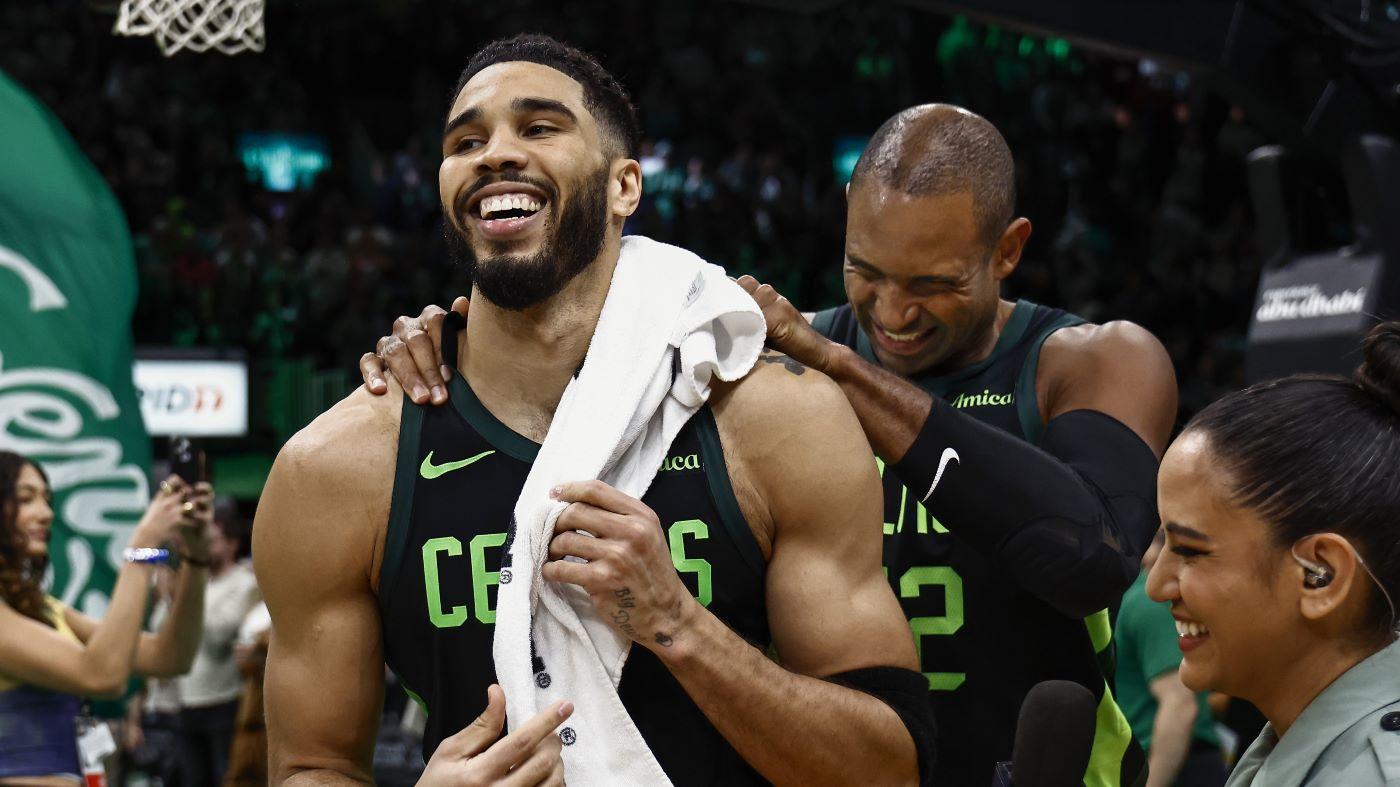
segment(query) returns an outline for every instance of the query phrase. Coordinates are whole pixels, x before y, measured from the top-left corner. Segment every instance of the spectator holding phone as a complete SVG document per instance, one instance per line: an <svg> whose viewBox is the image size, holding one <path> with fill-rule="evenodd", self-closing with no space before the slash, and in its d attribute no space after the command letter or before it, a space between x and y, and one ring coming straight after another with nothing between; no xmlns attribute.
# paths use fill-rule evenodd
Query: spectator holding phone
<svg viewBox="0 0 1400 787"><path fill-rule="evenodd" d="M235 655L238 633L244 619L261 598L253 572L238 560L246 538L244 523L233 500L221 497L214 505L212 519L206 526L209 545L209 577L204 599L204 628L192 669L179 681L182 706L178 727L182 782L191 785L218 785L223 783L236 722L243 681Z"/></svg>
<svg viewBox="0 0 1400 787"><path fill-rule="evenodd" d="M48 558L48 542L53 516L48 478L36 462L15 453L0 451L0 784L70 785L81 771L74 735L81 697L118 697L131 674L170 676L189 670L198 645L204 604L205 569L208 564L208 544L204 534L212 513L212 491L207 483L191 485L174 476L165 481L131 535L105 616L98 621L45 594L41 585ZM154 569L172 553L183 555L170 614L157 633L142 633L141 626Z"/></svg>

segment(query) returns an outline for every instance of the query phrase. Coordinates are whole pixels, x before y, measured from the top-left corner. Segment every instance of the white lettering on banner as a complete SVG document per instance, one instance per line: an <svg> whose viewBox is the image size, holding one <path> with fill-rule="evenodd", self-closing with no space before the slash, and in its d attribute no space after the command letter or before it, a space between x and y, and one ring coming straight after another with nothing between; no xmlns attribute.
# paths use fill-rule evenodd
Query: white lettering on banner
<svg viewBox="0 0 1400 787"><path fill-rule="evenodd" d="M1260 323L1361 313L1365 307L1366 287L1359 287L1353 290L1344 290L1332 296L1325 295L1318 285L1296 285L1265 290L1262 294L1262 302L1256 313L1256 318Z"/></svg>
<svg viewBox="0 0 1400 787"><path fill-rule="evenodd" d="M17 274L28 290L30 301L29 306L31 313L45 310L66 308L68 304L64 295L48 276L24 256L6 246L0 246L0 268L8 268Z"/></svg>
<svg viewBox="0 0 1400 787"><path fill-rule="evenodd" d="M105 538L107 547L106 561L115 566L121 565L126 534L144 510L150 494L145 473L135 464L123 463L121 443L110 437L79 437L86 424L85 414L93 420L108 421L121 414L111 391L93 379L67 369L37 367L6 371L0 354L0 448L29 456L43 464L55 494L67 492L60 517L72 530L86 538L66 541L70 575L59 596L64 602L100 614L108 598L96 589L76 598L89 579L94 561L91 544Z"/></svg>

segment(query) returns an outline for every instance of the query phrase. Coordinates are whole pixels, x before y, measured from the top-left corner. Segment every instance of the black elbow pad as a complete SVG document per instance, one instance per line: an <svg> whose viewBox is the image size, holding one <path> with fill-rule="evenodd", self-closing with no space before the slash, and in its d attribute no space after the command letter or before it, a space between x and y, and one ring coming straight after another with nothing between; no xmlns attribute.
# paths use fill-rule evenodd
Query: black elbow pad
<svg viewBox="0 0 1400 787"><path fill-rule="evenodd" d="M1045 428L1040 445L1047 452L1068 464L1100 497L1118 542L1118 549L1133 565L1133 579L1137 576L1139 563L1160 522L1156 502L1156 480L1159 462L1152 450L1138 435L1118 420L1095 410L1076 410L1051 419Z"/></svg>
<svg viewBox="0 0 1400 787"><path fill-rule="evenodd" d="M911 736L916 750L920 785L932 785L936 753L936 724L929 696L929 683L922 673L897 667L872 667L848 671L829 676L827 680L871 695L888 705L899 717Z"/></svg>
<svg viewBox="0 0 1400 787"><path fill-rule="evenodd" d="M1122 423L1098 411L1079 410L1051 419L1044 433L1040 448L1068 466L1074 478L1064 480L1079 492L1054 499L1063 504L1058 513L1030 523L1002 543L1001 558L1013 564L1040 567L1019 578L1028 589L1051 602L1062 614L1079 619L1105 608L1115 608L1121 596L1139 575L1141 557L1159 522L1155 502L1156 457L1147 445Z"/></svg>

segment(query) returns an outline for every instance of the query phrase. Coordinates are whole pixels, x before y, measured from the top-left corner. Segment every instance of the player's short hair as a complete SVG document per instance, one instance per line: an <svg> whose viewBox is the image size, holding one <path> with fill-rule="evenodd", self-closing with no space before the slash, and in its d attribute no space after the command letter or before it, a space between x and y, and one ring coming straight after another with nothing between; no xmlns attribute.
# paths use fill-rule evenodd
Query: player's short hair
<svg viewBox="0 0 1400 787"><path fill-rule="evenodd" d="M963 108L947 104L925 104L903 110L880 125L863 152L852 174L851 188L871 180L911 196L940 196L962 193L971 193L980 237L989 244L995 244L1013 218L1015 198L1015 169L1010 149L999 131L986 119Z"/></svg>
<svg viewBox="0 0 1400 787"><path fill-rule="evenodd" d="M594 115L614 146L610 153L632 158L637 158L640 145L641 132L635 109L625 88L590 54L548 36L536 34L521 34L510 38L491 41L475 53L460 76L449 102L449 107L470 79L482 70L497 63L517 61L534 62L557 70L578 82L582 87L585 107Z"/></svg>

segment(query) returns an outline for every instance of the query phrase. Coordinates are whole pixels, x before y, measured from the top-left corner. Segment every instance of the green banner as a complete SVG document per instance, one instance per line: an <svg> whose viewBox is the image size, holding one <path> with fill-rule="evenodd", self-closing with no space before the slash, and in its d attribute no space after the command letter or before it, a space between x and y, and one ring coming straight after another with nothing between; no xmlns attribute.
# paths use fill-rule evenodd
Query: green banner
<svg viewBox="0 0 1400 787"><path fill-rule="evenodd" d="M138 289L130 235L119 205L103 179L54 116L32 96L0 70L0 284L0 447L35 459L49 475L55 498L55 521L51 541L52 593L80 610L99 615L105 610L122 549L149 498L150 443L144 429L133 384L130 324Z"/></svg>

